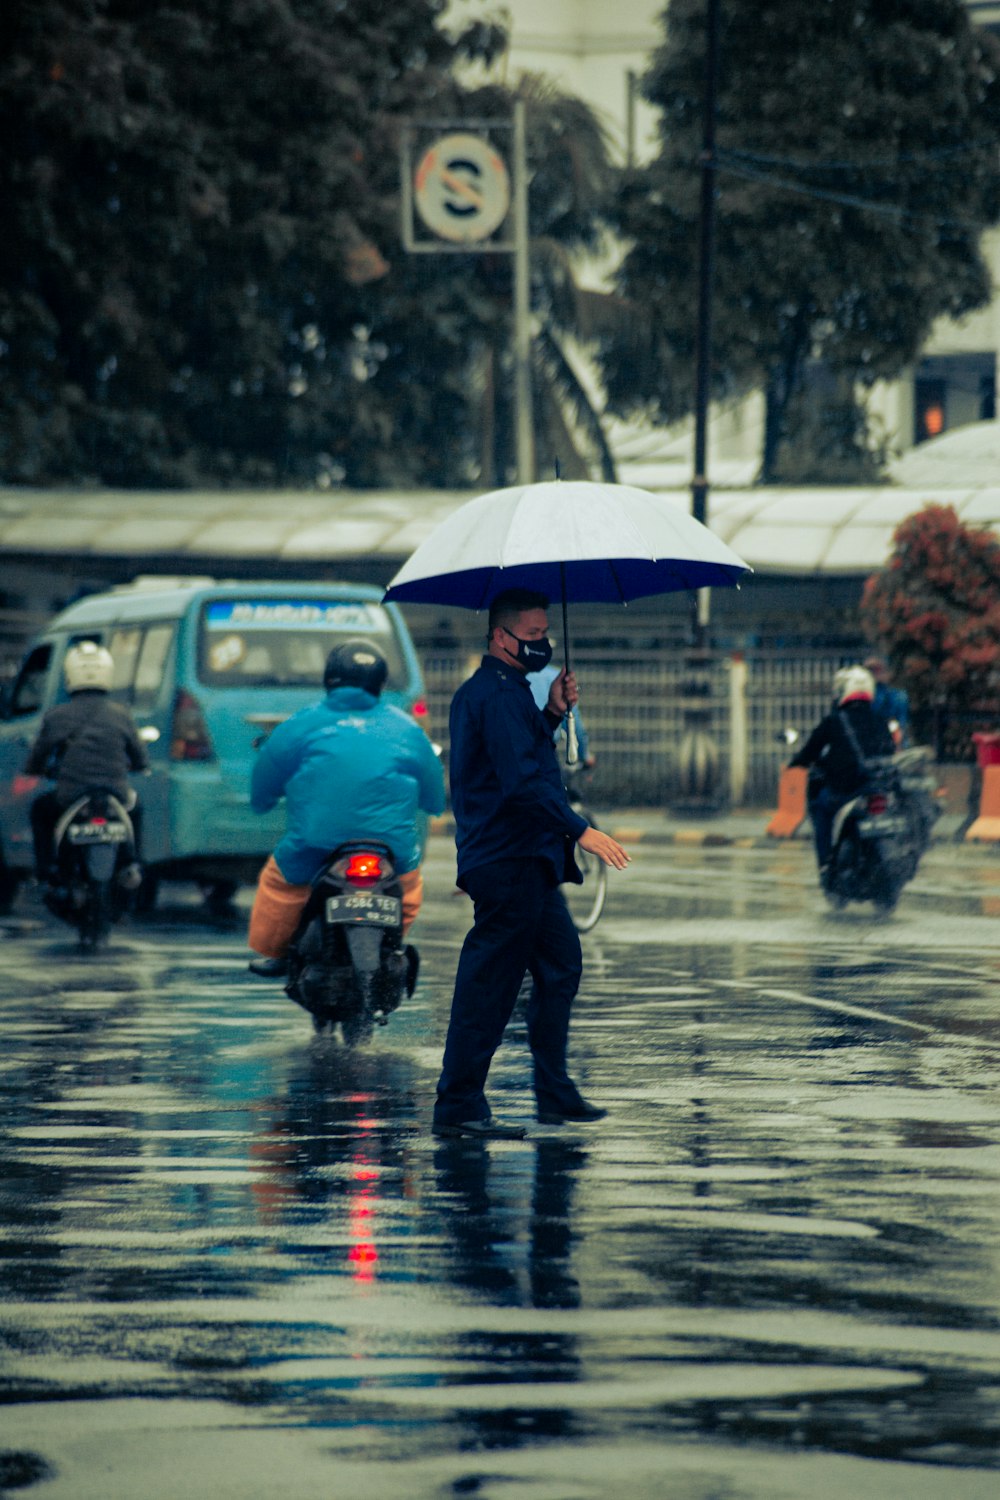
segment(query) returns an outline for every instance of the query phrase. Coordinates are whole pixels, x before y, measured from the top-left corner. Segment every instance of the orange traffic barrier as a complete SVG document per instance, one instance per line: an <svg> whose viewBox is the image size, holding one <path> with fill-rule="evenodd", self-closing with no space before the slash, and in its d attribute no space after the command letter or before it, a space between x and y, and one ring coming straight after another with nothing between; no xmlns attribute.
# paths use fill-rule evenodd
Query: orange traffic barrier
<svg viewBox="0 0 1000 1500"><path fill-rule="evenodd" d="M979 815L965 833L965 839L971 841L1000 841L1000 764L986 764L982 770L982 785L980 799Z"/></svg>
<svg viewBox="0 0 1000 1500"><path fill-rule="evenodd" d="M782 770L779 780L778 799L778 808L765 830L766 834L775 838L792 838L806 818L806 795L808 775L807 769L802 767L790 767Z"/></svg>

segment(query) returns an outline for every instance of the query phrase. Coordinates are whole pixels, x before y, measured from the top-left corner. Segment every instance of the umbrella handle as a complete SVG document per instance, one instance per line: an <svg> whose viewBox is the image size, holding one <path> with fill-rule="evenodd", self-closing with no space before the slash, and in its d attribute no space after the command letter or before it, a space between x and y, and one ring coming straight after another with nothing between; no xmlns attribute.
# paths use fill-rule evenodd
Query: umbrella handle
<svg viewBox="0 0 1000 1500"><path fill-rule="evenodd" d="M572 709L566 713L565 721L566 739L566 766L575 766L579 761L579 745L575 718Z"/></svg>
<svg viewBox="0 0 1000 1500"><path fill-rule="evenodd" d="M564 662L566 673L570 671L570 658L565 563L561 561L560 569ZM579 760L579 751L576 724L572 709L567 711L565 720L566 742L566 766L575 766Z"/></svg>

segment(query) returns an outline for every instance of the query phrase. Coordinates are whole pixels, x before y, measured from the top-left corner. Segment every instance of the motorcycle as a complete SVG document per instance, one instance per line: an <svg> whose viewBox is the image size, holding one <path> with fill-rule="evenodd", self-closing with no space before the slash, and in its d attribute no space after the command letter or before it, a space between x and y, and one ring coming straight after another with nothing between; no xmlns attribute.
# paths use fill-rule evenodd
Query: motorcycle
<svg viewBox="0 0 1000 1500"><path fill-rule="evenodd" d="M345 1045L351 1046L369 1039L376 1025L385 1025L391 1013L415 990L419 961L416 949L402 942L402 892L390 849L382 844L345 842L332 852L312 884L312 890L288 951L286 994L311 1014L316 1032L331 1032L339 1024Z"/></svg>
<svg viewBox="0 0 1000 1500"><path fill-rule="evenodd" d="M866 782L862 790L839 809L834 820L831 858L822 875L823 891L833 906L841 910L849 901L872 901L878 910L887 914L895 908L903 888L915 875L921 858L930 843L933 826L940 811L935 799L935 782L928 769L927 752L916 747L890 758L868 761Z"/></svg>
<svg viewBox="0 0 1000 1500"><path fill-rule="evenodd" d="M125 804L110 792L94 789L78 798L63 811L54 829L53 842L57 879L44 895L45 903L55 916L77 928L81 949L92 952L107 939L111 925L123 916L141 880L141 871L136 862L134 827Z"/></svg>

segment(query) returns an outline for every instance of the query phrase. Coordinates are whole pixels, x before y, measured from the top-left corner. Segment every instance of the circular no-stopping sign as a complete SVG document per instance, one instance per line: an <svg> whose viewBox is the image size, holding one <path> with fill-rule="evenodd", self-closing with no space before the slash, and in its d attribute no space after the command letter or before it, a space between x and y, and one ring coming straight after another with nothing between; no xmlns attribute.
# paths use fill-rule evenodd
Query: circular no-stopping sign
<svg viewBox="0 0 1000 1500"><path fill-rule="evenodd" d="M488 141L475 135L456 133L439 139L426 151L417 166L414 181L414 202L423 222L435 235L453 242L477 242L488 238L505 219L510 203L510 183L505 163Z"/></svg>

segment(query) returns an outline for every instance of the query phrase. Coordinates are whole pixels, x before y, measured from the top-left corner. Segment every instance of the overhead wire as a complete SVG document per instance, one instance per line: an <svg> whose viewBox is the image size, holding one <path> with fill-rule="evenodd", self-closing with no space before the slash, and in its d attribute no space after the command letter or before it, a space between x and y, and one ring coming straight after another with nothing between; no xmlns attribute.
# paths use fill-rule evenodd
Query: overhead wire
<svg viewBox="0 0 1000 1500"><path fill-rule="evenodd" d="M916 163L946 160L956 155L972 154L984 150L982 143L966 142L915 152L902 152L891 156L873 157L863 160L851 159L805 160L739 148L720 148L718 155L726 155L764 164L787 167L797 170L859 171L874 167L894 167L901 163Z"/></svg>
<svg viewBox="0 0 1000 1500"><path fill-rule="evenodd" d="M716 171L819 200L856 208L899 221L907 220L932 224L941 228L953 228L977 232L993 227L991 223L954 218L918 212L901 206L800 182L730 161L727 153L717 153L715 164Z"/></svg>

